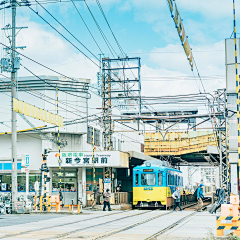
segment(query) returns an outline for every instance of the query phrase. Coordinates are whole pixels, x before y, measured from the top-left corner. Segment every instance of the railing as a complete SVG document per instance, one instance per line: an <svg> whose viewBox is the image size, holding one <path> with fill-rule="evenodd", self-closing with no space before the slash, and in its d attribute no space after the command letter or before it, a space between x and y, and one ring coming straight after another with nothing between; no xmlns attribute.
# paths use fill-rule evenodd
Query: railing
<svg viewBox="0 0 240 240"><path fill-rule="evenodd" d="M213 146L217 146L217 140L213 132L209 131L203 131L201 132L191 132L187 133L183 132L171 132L161 135L160 133L145 133L144 146L144 153L151 156L168 155L179 155L207 150L207 146L209 145ZM165 135L164 139L163 135Z"/></svg>
<svg viewBox="0 0 240 240"><path fill-rule="evenodd" d="M117 192L119 193L114 193L115 204L125 204L130 203L129 198L129 193L127 192Z"/></svg>

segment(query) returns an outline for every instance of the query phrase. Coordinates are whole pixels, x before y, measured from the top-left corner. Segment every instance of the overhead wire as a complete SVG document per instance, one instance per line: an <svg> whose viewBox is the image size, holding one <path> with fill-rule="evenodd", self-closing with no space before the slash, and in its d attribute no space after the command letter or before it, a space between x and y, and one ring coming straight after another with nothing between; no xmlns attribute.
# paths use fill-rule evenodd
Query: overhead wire
<svg viewBox="0 0 240 240"><path fill-rule="evenodd" d="M82 16L77 7L75 3L74 4L74 0L71 0L72 4L73 2L74 8L75 8L77 12L84 24L90 34L98 48L103 55L103 52L96 40L89 28ZM83 1L85 0L81 0Z"/></svg>
<svg viewBox="0 0 240 240"><path fill-rule="evenodd" d="M113 56L114 56L114 52L116 57L118 55L108 40L101 28L93 14L86 1L84 0L84 2L87 8L95 23L100 33L108 48Z"/></svg>
<svg viewBox="0 0 240 240"><path fill-rule="evenodd" d="M37 15L53 29L67 41L75 48L80 52L95 65L99 67L100 66L89 57L81 50L67 38L61 33L52 25L37 12L32 8L29 6L28 5L29 9L30 9ZM43 6L36 0L35 0L48 14L64 28L71 36L87 50L92 56L98 60L98 58L78 39L61 23Z"/></svg>

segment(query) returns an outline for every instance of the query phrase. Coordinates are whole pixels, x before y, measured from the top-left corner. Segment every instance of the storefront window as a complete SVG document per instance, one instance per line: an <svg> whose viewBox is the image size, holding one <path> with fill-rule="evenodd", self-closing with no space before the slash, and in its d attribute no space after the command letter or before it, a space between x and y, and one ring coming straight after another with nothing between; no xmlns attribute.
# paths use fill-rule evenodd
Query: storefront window
<svg viewBox="0 0 240 240"><path fill-rule="evenodd" d="M0 187L1 191L11 191L11 176L10 174L8 175L2 175L2 179Z"/></svg>
<svg viewBox="0 0 240 240"><path fill-rule="evenodd" d="M5 175L1 175L1 178L0 191L11 191L11 175L9 174L3 174ZM21 192L25 192L26 190L26 174L23 173L21 174L18 173L17 181L18 191ZM29 189L30 193L31 191L33 192L35 191L34 186L34 185L36 181L40 182L40 174L31 174L30 172L29 177Z"/></svg>
<svg viewBox="0 0 240 240"><path fill-rule="evenodd" d="M76 171L71 171L63 169L62 168L61 186L62 191L65 192L76 192L77 186L77 181L76 177L77 177ZM55 171L54 173L53 171L52 186L52 191L55 192L60 190L60 176L59 172Z"/></svg>
<svg viewBox="0 0 240 240"><path fill-rule="evenodd" d="M35 191L34 186L36 181L38 181L40 184L41 175L39 174L31 174L30 172L29 177L29 190L30 192L34 192Z"/></svg>
<svg viewBox="0 0 240 240"><path fill-rule="evenodd" d="M26 174L18 174L17 180L18 184L17 182L18 186L18 192L25 192L26 190Z"/></svg>

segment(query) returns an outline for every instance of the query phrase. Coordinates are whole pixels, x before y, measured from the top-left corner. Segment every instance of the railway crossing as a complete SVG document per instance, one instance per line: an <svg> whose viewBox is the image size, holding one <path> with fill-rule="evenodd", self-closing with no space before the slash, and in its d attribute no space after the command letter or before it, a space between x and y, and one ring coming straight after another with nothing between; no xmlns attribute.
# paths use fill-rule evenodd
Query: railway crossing
<svg viewBox="0 0 240 240"><path fill-rule="evenodd" d="M0 218L1 225L0 230L0 239L75 239L91 239L93 240L102 239L184 239L189 238L194 239L205 238L210 234L216 232L216 215L210 215L207 211L201 212L197 212L191 209L179 212L152 210L143 210L121 211L105 212L99 211L85 210L83 214L78 215L58 214L39 214L34 214L22 216L20 215L6 215Z"/></svg>

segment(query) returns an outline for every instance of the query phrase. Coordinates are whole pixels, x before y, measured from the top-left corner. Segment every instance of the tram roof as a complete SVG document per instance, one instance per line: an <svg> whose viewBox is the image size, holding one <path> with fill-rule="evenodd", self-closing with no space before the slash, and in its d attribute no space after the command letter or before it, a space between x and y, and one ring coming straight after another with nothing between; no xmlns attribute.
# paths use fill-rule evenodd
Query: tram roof
<svg viewBox="0 0 240 240"><path fill-rule="evenodd" d="M156 168L162 170L166 170L175 171L181 173L181 171L177 169L173 168L169 166L166 166L167 163L165 161L157 160L149 160L151 161L146 161L141 165L134 167L134 170L150 168L154 168L154 169Z"/></svg>

